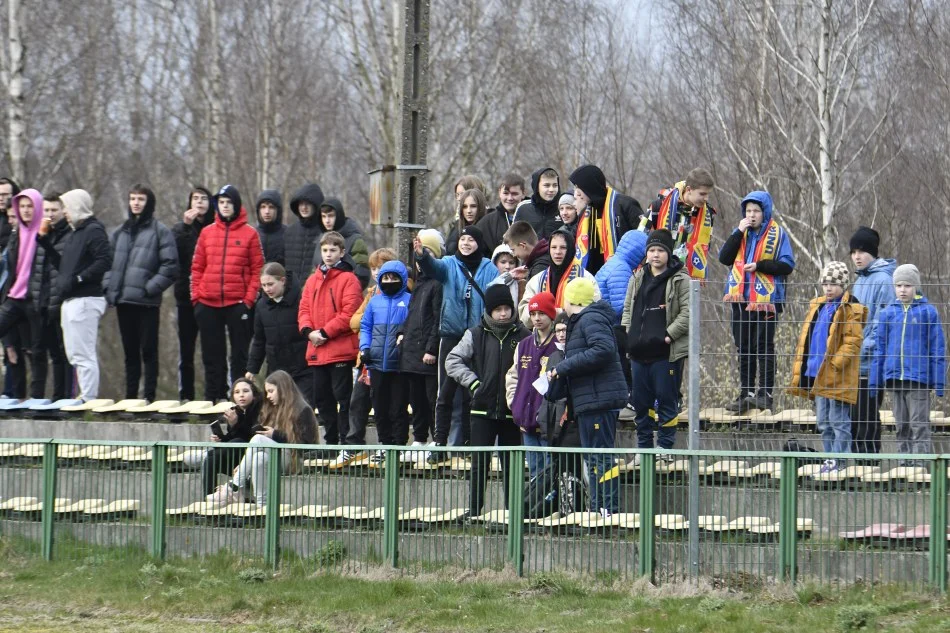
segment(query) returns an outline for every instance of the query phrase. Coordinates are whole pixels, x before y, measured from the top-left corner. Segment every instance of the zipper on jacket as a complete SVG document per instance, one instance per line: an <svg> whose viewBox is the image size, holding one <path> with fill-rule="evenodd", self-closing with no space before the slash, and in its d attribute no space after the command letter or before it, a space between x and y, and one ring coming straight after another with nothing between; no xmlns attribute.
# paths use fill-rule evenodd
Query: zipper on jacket
<svg viewBox="0 0 950 633"><path fill-rule="evenodd" d="M903 318L901 335L900 352L901 367L900 380L903 381L905 373L905 363L904 354L905 338L907 319L912 304L903 304Z"/></svg>
<svg viewBox="0 0 950 633"><path fill-rule="evenodd" d="M383 355L381 363L380 371L385 371L386 363L388 355L388 344L390 332L389 330L389 326L392 322L392 315L393 297L388 297L387 319L385 324L384 331L385 333L383 339Z"/></svg>
<svg viewBox="0 0 950 633"><path fill-rule="evenodd" d="M225 301L225 287L224 287L226 256L230 227L230 223L226 223L226 230L222 260L221 275L221 302L223 308Z"/></svg>

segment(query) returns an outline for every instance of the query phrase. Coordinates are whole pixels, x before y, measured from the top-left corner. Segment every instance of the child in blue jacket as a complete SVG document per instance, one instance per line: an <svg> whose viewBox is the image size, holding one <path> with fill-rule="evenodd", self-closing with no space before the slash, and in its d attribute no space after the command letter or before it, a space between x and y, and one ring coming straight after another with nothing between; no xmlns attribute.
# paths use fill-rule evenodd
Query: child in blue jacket
<svg viewBox="0 0 950 633"><path fill-rule="evenodd" d="M918 269L912 263L897 267L892 275L897 299L879 313L869 387L874 391L884 388L891 390L894 416L897 428L898 451L903 454L926 454L932 452L931 430L929 414L930 389L935 390L938 397L944 395L946 369L945 340L938 311L919 292L921 281Z"/></svg>
<svg viewBox="0 0 950 633"><path fill-rule="evenodd" d="M385 445L404 444L408 433L407 397L408 391L404 377L399 371L399 349L397 341L401 327L408 315L410 298L407 288L408 272L404 264L399 260L386 262L380 269L376 282L381 291L370 299L361 321L360 332L360 349L363 361L370 371L372 398L379 443ZM378 451L371 458L371 463L380 464L383 460L383 451Z"/></svg>

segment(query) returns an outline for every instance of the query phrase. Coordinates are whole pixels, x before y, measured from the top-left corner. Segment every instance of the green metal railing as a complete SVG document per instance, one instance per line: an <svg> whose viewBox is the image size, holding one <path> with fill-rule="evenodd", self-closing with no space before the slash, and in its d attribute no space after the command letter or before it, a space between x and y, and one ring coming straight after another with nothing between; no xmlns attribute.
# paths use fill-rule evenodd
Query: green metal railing
<svg viewBox="0 0 950 633"><path fill-rule="evenodd" d="M193 467L182 463L181 449L203 451L221 444L114 442L24 439L0 441L0 448L33 446L28 457L0 456L0 502L15 496L35 496L43 505L5 509L0 535L20 534L40 541L43 558L52 560L64 535L79 543L144 547L154 557L210 554L222 548L260 559L273 568L292 560L326 570L384 565L411 573L443 566L510 568L520 575L549 570L645 577L660 583L740 573L790 583L807 578L830 583L878 581L925 585L947 591L948 455L914 456L927 465L928 477L894 486L855 479L839 484L800 474L799 468L825 458L815 453L667 451L672 458L691 464L691 471L673 472L655 449L435 448L460 462L440 470L408 466L350 469L334 475L319 467L292 468L289 449L331 451L330 447L288 445L255 447L269 454L266 470L267 497L262 512L253 509L246 517L202 515L190 520L174 512L205 496ZM609 528L590 515L552 519L546 524L526 517L526 457L535 454L567 464L593 453L606 453L630 463L639 455L639 468L617 468L620 511L638 510L640 524ZM490 473L482 511L499 513L489 521L431 519L436 508L445 516L453 508L468 509L470 476L463 458L492 451L508 452L508 473ZM71 514L56 502L67 495L71 501L100 496L99 503L129 495L141 500L141 512L97 522L95 509ZM839 535L886 522L929 527L930 538L851 539ZM137 467L119 460L103 461L75 457L88 447L138 447L150 451L150 459ZM733 472L709 467L714 464L775 462L782 472L749 477L744 466ZM387 464L398 464L410 447L362 447L384 450ZM749 518L744 528L731 528L712 515ZM877 455L881 473L899 463L900 455ZM249 445L227 445L241 453Z"/></svg>

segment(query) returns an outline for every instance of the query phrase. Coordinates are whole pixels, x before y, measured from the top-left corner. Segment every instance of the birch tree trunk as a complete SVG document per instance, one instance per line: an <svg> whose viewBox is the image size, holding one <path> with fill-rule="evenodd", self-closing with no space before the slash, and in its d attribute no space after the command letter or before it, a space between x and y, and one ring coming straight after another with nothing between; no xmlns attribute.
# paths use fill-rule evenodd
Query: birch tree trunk
<svg viewBox="0 0 950 633"><path fill-rule="evenodd" d="M23 92L23 81L25 58L25 51L22 40L21 5L20 0L8 0L9 51L8 92L8 133L9 157L12 175L15 180L21 183L25 182L26 141L25 102Z"/></svg>
<svg viewBox="0 0 950 633"><path fill-rule="evenodd" d="M206 91L210 98L209 111L209 135L206 147L205 180L213 189L221 185L220 179L218 153L220 149L222 113L221 111L222 77L220 62L220 40L218 8L216 0L207 0L207 5L209 16L209 33L211 56L209 79L209 85Z"/></svg>
<svg viewBox="0 0 950 633"><path fill-rule="evenodd" d="M821 261L825 263L833 259L838 243L837 231L834 225L837 207L837 192L836 171L832 154L832 84L829 74L829 59L833 24L832 5L834 0L824 0L821 12L821 26L819 39L817 45L817 64L816 87L818 123L818 148L822 247Z"/></svg>

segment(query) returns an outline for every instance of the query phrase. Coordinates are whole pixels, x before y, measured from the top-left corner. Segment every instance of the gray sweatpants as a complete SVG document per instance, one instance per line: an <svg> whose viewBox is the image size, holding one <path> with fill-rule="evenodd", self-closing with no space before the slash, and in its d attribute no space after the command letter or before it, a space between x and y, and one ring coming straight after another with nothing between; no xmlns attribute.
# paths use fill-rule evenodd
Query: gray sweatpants
<svg viewBox="0 0 950 633"><path fill-rule="evenodd" d="M929 416L930 410L929 404L930 390L926 388L900 388L891 391L893 404L893 409L897 430L898 452L903 455L932 453L932 436Z"/></svg>

